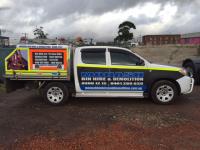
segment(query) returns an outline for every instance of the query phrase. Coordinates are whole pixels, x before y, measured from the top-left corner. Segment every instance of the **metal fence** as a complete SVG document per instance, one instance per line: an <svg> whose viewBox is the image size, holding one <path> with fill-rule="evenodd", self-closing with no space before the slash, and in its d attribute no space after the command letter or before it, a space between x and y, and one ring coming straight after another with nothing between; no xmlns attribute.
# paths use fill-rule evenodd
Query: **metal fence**
<svg viewBox="0 0 200 150"><path fill-rule="evenodd" d="M8 54L12 52L15 48L16 47L11 47L1 48L0 46L0 82L3 81L3 76L5 69L4 64L5 64L4 60L5 62L5 57L9 55Z"/></svg>

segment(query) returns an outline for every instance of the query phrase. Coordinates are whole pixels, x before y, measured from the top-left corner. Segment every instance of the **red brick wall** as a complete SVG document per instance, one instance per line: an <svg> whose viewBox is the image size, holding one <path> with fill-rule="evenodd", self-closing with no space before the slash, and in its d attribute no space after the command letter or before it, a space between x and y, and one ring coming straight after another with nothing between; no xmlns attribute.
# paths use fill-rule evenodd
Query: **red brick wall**
<svg viewBox="0 0 200 150"><path fill-rule="evenodd" d="M179 43L183 44L187 44L196 45L200 45L200 37L194 37L192 38L181 38L181 42Z"/></svg>
<svg viewBox="0 0 200 150"><path fill-rule="evenodd" d="M148 36L143 36L143 44L146 45L157 45L172 44L179 44L180 42L180 35L146 35Z"/></svg>

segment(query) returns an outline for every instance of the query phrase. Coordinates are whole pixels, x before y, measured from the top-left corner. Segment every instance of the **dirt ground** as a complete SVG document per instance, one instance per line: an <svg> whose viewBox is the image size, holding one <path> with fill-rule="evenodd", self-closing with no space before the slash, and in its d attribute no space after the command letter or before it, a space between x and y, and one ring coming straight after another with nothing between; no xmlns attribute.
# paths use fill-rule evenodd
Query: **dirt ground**
<svg viewBox="0 0 200 150"><path fill-rule="evenodd" d="M40 97L33 91L29 91L19 90L10 94L0 93L0 149L71 149L83 150L98 149L113 150L138 149L144 150L159 149L169 150L178 149L183 150L196 149L200 149L200 93L200 86L196 86L193 93L189 95L179 97L175 104L166 106L153 104L149 99L107 99L85 98L73 99L66 105L58 107L50 106L44 103Z"/></svg>

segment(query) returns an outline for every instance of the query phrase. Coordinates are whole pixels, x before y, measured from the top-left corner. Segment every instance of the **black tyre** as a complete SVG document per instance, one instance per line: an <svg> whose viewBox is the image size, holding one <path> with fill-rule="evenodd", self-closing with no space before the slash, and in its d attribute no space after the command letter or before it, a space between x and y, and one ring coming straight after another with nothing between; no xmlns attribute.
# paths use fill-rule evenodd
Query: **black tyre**
<svg viewBox="0 0 200 150"><path fill-rule="evenodd" d="M65 103L67 100L68 102L69 96L69 92L67 87L62 83L57 82L54 82L50 83L45 87L43 91L44 91L43 94L44 99L48 104L55 105L61 105Z"/></svg>
<svg viewBox="0 0 200 150"><path fill-rule="evenodd" d="M198 78L196 74L194 64L192 62L188 61L189 62L186 62L183 66L187 71L189 74L189 76L194 78L195 79L195 83L198 83Z"/></svg>
<svg viewBox="0 0 200 150"><path fill-rule="evenodd" d="M163 80L156 82L153 86L151 92L151 96L153 101L158 104L169 104L174 103L176 98L178 94L178 90L176 85L173 83L169 81L165 80Z"/></svg>

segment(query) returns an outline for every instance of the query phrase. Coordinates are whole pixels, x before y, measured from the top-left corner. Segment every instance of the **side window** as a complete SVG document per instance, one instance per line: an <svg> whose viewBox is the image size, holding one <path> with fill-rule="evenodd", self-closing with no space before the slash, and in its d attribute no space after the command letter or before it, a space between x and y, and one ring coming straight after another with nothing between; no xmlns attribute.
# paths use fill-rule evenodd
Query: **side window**
<svg viewBox="0 0 200 150"><path fill-rule="evenodd" d="M82 62L86 64L99 64L106 65L106 57L105 55L106 49L83 49L82 48L81 53Z"/></svg>
<svg viewBox="0 0 200 150"><path fill-rule="evenodd" d="M141 60L138 57L131 53L123 50L115 49L110 49L111 63L113 65L135 65L133 66L139 65Z"/></svg>

